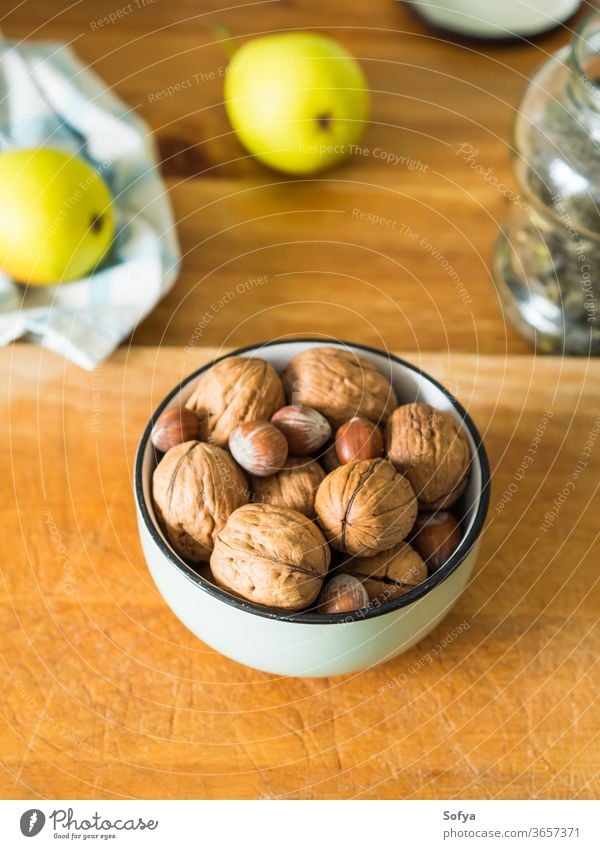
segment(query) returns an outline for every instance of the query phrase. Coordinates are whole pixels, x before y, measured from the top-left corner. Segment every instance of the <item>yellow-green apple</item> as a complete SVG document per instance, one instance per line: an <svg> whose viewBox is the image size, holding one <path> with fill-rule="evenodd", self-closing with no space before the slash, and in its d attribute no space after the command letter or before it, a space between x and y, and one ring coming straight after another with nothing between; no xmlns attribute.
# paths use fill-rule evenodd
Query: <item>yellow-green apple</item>
<svg viewBox="0 0 600 849"><path fill-rule="evenodd" d="M225 105L231 125L244 147L266 165L282 172L294 175L304 175L317 172L332 165L349 154L360 139L368 117L369 95L365 77L357 61L338 43L322 35L306 32L276 34L259 37L244 44L234 53L225 75Z"/></svg>
<svg viewBox="0 0 600 849"><path fill-rule="evenodd" d="M39 286L56 284L80 278L96 267L110 246L114 233L114 217L110 192L103 178L81 158L53 148L37 148L11 151L0 154L0 268L17 281Z"/></svg>

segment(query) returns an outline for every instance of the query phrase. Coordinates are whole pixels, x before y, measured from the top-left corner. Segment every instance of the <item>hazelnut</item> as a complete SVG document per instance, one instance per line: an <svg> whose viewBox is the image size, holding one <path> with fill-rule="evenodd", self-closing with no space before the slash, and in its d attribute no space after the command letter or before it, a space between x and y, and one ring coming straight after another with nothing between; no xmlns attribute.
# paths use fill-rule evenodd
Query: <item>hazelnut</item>
<svg viewBox="0 0 600 849"><path fill-rule="evenodd" d="M289 610L299 610L313 603L320 592L330 561L330 551L320 530L307 517L289 508L264 504L247 504L231 514L225 526L218 534L210 563L213 576L219 585L254 603Z"/></svg>
<svg viewBox="0 0 600 849"><path fill-rule="evenodd" d="M153 472L153 501L158 521L174 550L183 558L193 562L208 561L213 547L215 537L233 511L248 501L249 494L245 476L226 451L210 444L196 441L191 441L174 446L163 457Z"/></svg>
<svg viewBox="0 0 600 849"><path fill-rule="evenodd" d="M255 501L263 503L276 504L298 511L311 519L316 517L314 505L317 488L326 475L317 461L304 457L288 457L282 469L271 476L265 477L251 477L251 486Z"/></svg>
<svg viewBox="0 0 600 849"><path fill-rule="evenodd" d="M295 456L303 456L312 454L320 449L331 436L331 427L326 418L313 408L302 405L288 405L277 411L271 418L271 423L281 430L287 439L290 453Z"/></svg>
<svg viewBox="0 0 600 849"><path fill-rule="evenodd" d="M273 425L265 421L252 421L242 423L231 432L229 439L229 448L232 455L242 468L253 475L262 477L274 474L282 468L287 458L288 446L285 436Z"/></svg>
<svg viewBox="0 0 600 849"><path fill-rule="evenodd" d="M369 420L358 417L354 417L339 428L336 434L335 446L337 457L341 464L345 464L354 460L366 460L381 457L384 447L383 437L380 428Z"/></svg>
<svg viewBox="0 0 600 849"><path fill-rule="evenodd" d="M315 504L318 520L327 540L334 548L351 555L372 556L393 546L405 538L413 526L417 513L417 504L413 489L408 479L396 471L392 463L384 459L354 461L341 466L325 477L317 492Z"/></svg>
<svg viewBox="0 0 600 849"><path fill-rule="evenodd" d="M456 502L466 488L471 454L468 440L463 429L451 416L425 403L412 403L398 407L392 414L387 424L387 453L396 468L407 476L413 485L421 508L430 511L450 506Z"/></svg>
<svg viewBox="0 0 600 849"><path fill-rule="evenodd" d="M317 606L320 613L329 614L348 613L368 606L370 600L367 592L360 580L350 575L340 573L331 578L325 585L317 601Z"/></svg>
<svg viewBox="0 0 600 849"><path fill-rule="evenodd" d="M397 404L397 398L389 380L368 360L347 349L326 346L307 349L295 356L285 368L281 377L289 403L306 405L320 411L335 429L357 414L374 422L385 422Z"/></svg>
<svg viewBox="0 0 600 849"><path fill-rule="evenodd" d="M156 449L162 452L166 452L171 448L178 444L192 440L198 440L200 435L201 421L195 412L184 407L172 407L164 410L157 419L151 431L151 440Z"/></svg>
<svg viewBox="0 0 600 849"><path fill-rule="evenodd" d="M348 573L361 581L368 594L371 603L381 604L405 594L426 579L428 575L427 568L421 557L409 544L403 542L387 551L381 552L372 557L358 557L346 562L345 568Z"/></svg>
<svg viewBox="0 0 600 849"><path fill-rule="evenodd" d="M412 533L411 543L426 562L431 573L436 571L447 561L457 548L461 540L461 530L458 522L453 515L445 511L439 511L435 513L422 512L418 514Z"/></svg>
<svg viewBox="0 0 600 849"><path fill-rule="evenodd" d="M186 407L195 411L207 419L208 437L209 441L223 448L227 446L229 435L241 422L259 420L268 420L285 402L281 380L271 364L259 358L245 357L231 357L217 363L199 377L192 394L186 403Z"/></svg>

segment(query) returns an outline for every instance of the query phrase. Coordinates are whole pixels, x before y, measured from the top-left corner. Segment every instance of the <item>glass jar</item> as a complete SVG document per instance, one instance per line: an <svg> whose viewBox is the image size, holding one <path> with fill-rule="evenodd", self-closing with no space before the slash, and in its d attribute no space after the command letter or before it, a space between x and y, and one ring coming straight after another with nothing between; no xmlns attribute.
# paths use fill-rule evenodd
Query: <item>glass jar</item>
<svg viewBox="0 0 600 849"><path fill-rule="evenodd" d="M539 71L527 88L515 121L513 143L514 167L521 195L514 200L504 230L499 239L494 258L494 279L509 317L520 331L541 351L586 355L600 352L600 14L594 13L583 21L571 44L556 53Z"/></svg>

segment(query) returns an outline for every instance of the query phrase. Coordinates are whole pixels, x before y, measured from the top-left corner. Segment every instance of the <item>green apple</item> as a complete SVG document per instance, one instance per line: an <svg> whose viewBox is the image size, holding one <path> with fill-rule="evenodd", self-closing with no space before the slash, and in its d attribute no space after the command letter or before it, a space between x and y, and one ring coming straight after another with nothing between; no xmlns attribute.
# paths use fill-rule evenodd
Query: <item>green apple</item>
<svg viewBox="0 0 600 849"><path fill-rule="evenodd" d="M80 158L53 148L13 150L0 155L0 268L17 281L38 286L57 284L82 277L96 267L108 249L114 236L114 217L110 192L103 178Z"/></svg>
<svg viewBox="0 0 600 849"><path fill-rule="evenodd" d="M362 135L368 115L369 95L365 77L357 61L341 46L327 37L307 32L275 34L257 38L246 43L235 52L225 74L225 105L231 125L244 147L266 165L288 174L303 175L314 173L329 167L349 154Z"/></svg>

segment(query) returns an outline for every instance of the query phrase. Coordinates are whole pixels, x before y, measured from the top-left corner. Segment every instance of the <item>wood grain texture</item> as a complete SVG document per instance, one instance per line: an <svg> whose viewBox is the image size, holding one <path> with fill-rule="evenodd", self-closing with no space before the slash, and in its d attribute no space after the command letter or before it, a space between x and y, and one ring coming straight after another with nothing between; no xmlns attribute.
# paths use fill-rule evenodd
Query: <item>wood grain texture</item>
<svg viewBox="0 0 600 849"><path fill-rule="evenodd" d="M568 40L568 31L554 32L535 43L496 47L447 43L414 19L402 3L389 0L300 0L296 2L260 0L237 7L208 0L140 0L130 4L107 0L63 5L49 0L28 0L4 15L1 28L8 37L40 37L70 41L79 55L153 128L175 211L185 263L174 289L132 335L135 344L185 344L204 315L210 317L201 337L204 345L243 345L290 333L309 335L336 331L342 338L411 351L528 352L527 346L506 324L490 277L490 257L498 229L511 203L505 194L516 190L510 170L510 125L528 77L547 55ZM222 83L227 57L214 27L221 21L240 39L283 29L315 29L339 39L362 61L373 93L371 120L360 153L331 172L310 180L290 180L269 171L247 156L233 137L223 109ZM237 285L266 274L267 283L236 296ZM464 143L472 149L471 160L460 149ZM389 225L370 223L375 215ZM397 165L386 157L405 157Z"/></svg>
<svg viewBox="0 0 600 849"><path fill-rule="evenodd" d="M475 575L453 611L427 639L401 657L375 669L344 678L297 680L264 675L228 661L194 638L169 611L153 585L139 548L130 481L137 439L153 407L176 381L220 351L136 347L122 351L90 375L44 350L19 346L0 351L0 405L7 425L0 466L4 497L0 516L2 713L0 795L11 798L590 798L598 795L598 619L597 523L591 505L597 491L599 363L541 358L431 354L410 357L453 389L483 432L494 472L491 508Z"/></svg>

